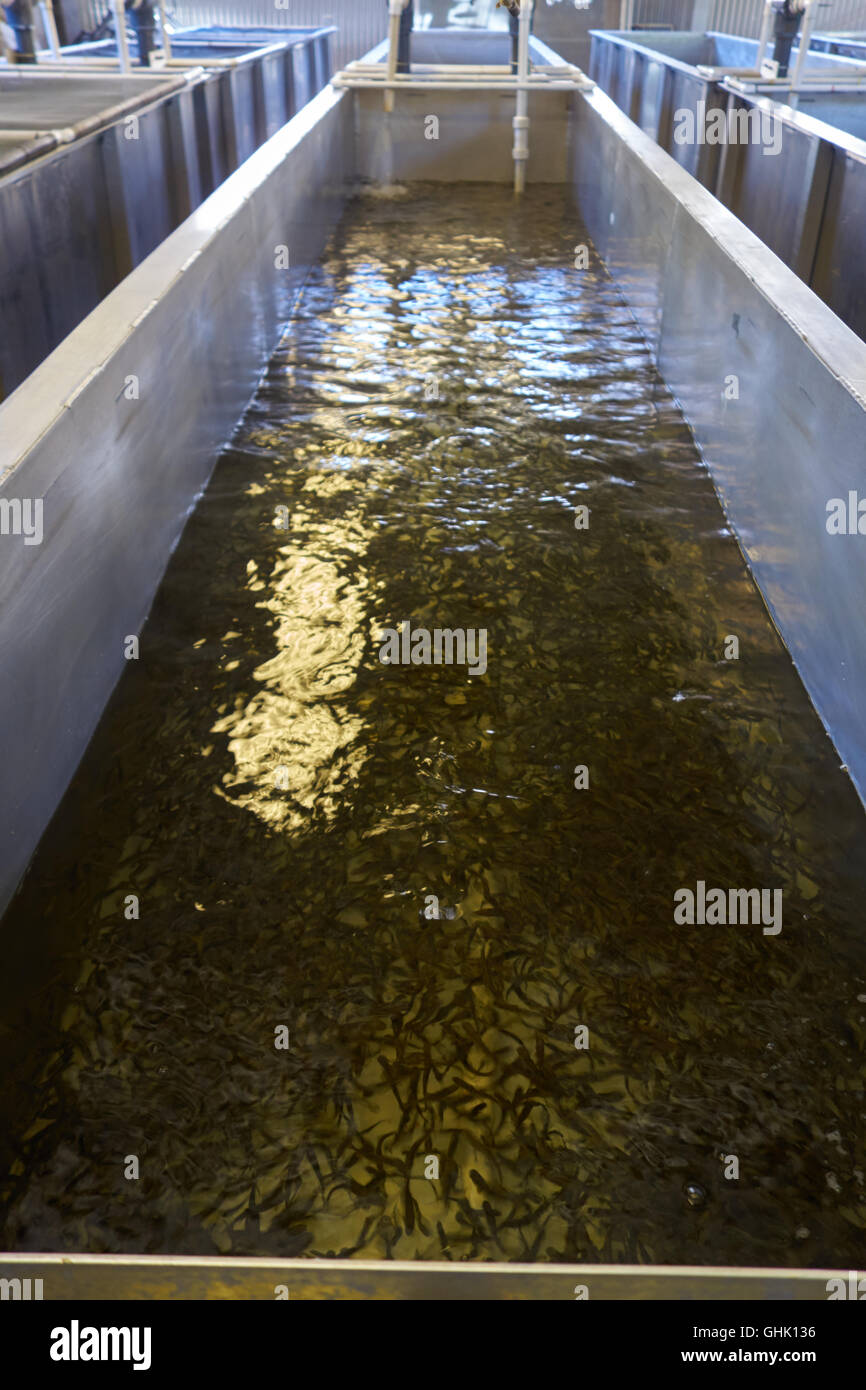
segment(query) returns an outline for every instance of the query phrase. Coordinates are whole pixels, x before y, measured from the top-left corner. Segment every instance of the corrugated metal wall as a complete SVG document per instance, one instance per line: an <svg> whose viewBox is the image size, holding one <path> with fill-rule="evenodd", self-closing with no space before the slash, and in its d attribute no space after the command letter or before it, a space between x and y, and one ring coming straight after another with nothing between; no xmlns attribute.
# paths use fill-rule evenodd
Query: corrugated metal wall
<svg viewBox="0 0 866 1390"><path fill-rule="evenodd" d="M334 65L337 70L364 53L386 36L388 27L388 8L385 0L286 0L286 7L277 9L274 0L167 0L167 12L181 24L211 23L233 25L296 27L338 26L334 47Z"/></svg>
<svg viewBox="0 0 866 1390"><path fill-rule="evenodd" d="M215 23L232 25L310 27L334 24L340 29L335 41L334 60L337 69L372 48L387 32L387 0L285 0L285 7L276 8L275 0L167 0L168 14L180 24ZM764 0L636 0L635 21L642 24L663 24L678 28L691 28L693 15L707 14L709 28L749 36L759 35ZM866 0L826 0L819 13L818 29L866 29ZM565 0L551 11L542 0L538 0L537 32L562 31L571 0ZM107 0L62 0L87 18L82 27L92 28L108 7ZM611 7L596 0L584 16L574 15L575 25L603 27Z"/></svg>
<svg viewBox="0 0 866 1390"><path fill-rule="evenodd" d="M692 18L699 9L708 11L708 27L723 32L755 37L759 35L764 5L762 0L709 0L705 4L699 0L637 0L635 11L636 22L669 24L676 28L691 28ZM816 28L823 31L841 29L866 29L866 0L828 0L821 4Z"/></svg>

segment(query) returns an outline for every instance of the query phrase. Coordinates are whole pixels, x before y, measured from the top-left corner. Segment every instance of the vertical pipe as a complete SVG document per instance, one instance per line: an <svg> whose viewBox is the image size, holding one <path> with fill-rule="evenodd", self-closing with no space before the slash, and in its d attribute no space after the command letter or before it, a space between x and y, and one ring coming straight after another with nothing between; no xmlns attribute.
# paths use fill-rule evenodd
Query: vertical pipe
<svg viewBox="0 0 866 1390"><path fill-rule="evenodd" d="M816 11L814 0L806 0L806 8L799 43L799 50L792 81L791 88L792 92L799 92L802 84L802 76L805 66L815 21Z"/></svg>
<svg viewBox="0 0 866 1390"><path fill-rule="evenodd" d="M60 61L63 57L54 13L53 0L40 0L39 7L50 50L54 59Z"/></svg>
<svg viewBox="0 0 866 1390"><path fill-rule="evenodd" d="M389 28L389 48L387 70L387 78L389 82L393 82L397 72L402 12L404 7L404 0L389 0L390 23ZM395 94L392 88L385 91L384 106L386 112L393 112Z"/></svg>
<svg viewBox="0 0 866 1390"><path fill-rule="evenodd" d="M772 0L765 0L763 17L756 62L756 68L759 74L766 57L773 20Z"/></svg>
<svg viewBox="0 0 866 1390"><path fill-rule="evenodd" d="M119 66L122 73L131 73L131 62L126 30L126 18L124 0L112 0L112 7L114 15L117 38Z"/></svg>
<svg viewBox="0 0 866 1390"><path fill-rule="evenodd" d="M621 0L620 15L620 29L625 30L631 30L634 22L634 0Z"/></svg>
<svg viewBox="0 0 866 1390"><path fill-rule="evenodd" d="M172 57L171 44L171 40L167 24L167 18L165 6L165 0L158 0L158 6L164 54L166 62L170 62Z"/></svg>
<svg viewBox="0 0 866 1390"><path fill-rule="evenodd" d="M529 154L529 125L528 107L529 93L526 84L529 78L529 48L530 26L534 0L520 0L518 63L518 87L516 103L516 112L513 123L514 131L515 193L519 195L525 193L527 166Z"/></svg>

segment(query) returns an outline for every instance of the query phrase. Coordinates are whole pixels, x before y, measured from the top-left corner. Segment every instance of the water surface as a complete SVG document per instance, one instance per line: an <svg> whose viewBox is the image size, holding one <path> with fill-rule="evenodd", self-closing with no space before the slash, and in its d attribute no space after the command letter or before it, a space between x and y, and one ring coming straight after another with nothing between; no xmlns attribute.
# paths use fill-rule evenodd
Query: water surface
<svg viewBox="0 0 866 1390"><path fill-rule="evenodd" d="M598 261L576 271L573 248L587 237L558 189L534 189L520 208L506 189L418 187L405 197L357 199L305 291L293 326L178 548L132 663L3 930L8 964L0 992L4 1143L0 1240L7 1249L852 1266L863 1263L866 958L861 918L866 862L863 814L758 597L679 411L656 375L632 316ZM676 926L672 895L701 879L711 886L783 889L783 932L771 938L758 926ZM486 629L489 665L482 676L458 666L383 666L380 631L408 618L414 627ZM589 768L589 788L574 788L576 765Z"/></svg>

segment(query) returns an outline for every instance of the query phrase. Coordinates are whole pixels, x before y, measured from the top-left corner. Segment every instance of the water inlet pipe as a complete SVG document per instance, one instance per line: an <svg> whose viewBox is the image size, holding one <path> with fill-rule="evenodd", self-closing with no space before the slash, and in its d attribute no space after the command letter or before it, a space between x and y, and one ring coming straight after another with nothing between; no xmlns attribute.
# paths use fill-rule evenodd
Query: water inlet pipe
<svg viewBox="0 0 866 1390"><path fill-rule="evenodd" d="M167 63L171 62L172 56L171 39L168 26L165 2L165 0L158 0L158 7L164 55Z"/></svg>
<svg viewBox="0 0 866 1390"><path fill-rule="evenodd" d="M804 0L805 8L802 31L800 38L799 49L791 86L792 93L798 93L802 87L805 67L817 14L817 7L814 0Z"/></svg>
<svg viewBox="0 0 866 1390"><path fill-rule="evenodd" d="M529 91L526 85L529 77L529 42L534 0L520 0L518 52L518 85L516 101L516 113L513 121L514 135L513 157L515 166L515 194L520 195L525 192L527 167L529 156L529 135L530 121L528 113Z"/></svg>
<svg viewBox="0 0 866 1390"><path fill-rule="evenodd" d="M765 0L762 24L755 67L758 73L761 73L767 54L774 17L774 0Z"/></svg>
<svg viewBox="0 0 866 1390"><path fill-rule="evenodd" d="M61 48L54 10L53 0L39 0L39 8L50 51L54 60L62 60Z"/></svg>
<svg viewBox="0 0 866 1390"><path fill-rule="evenodd" d="M118 59L120 71L124 73L131 73L132 67L126 30L126 14L124 0L112 0L112 9L114 17L118 49Z"/></svg>
<svg viewBox="0 0 866 1390"><path fill-rule="evenodd" d="M412 0L389 0L390 21L389 26L389 45L387 67L388 82L393 82L397 74L400 62L401 32L404 28L403 13ZM384 108L387 114L394 110L394 89L390 87L385 91Z"/></svg>

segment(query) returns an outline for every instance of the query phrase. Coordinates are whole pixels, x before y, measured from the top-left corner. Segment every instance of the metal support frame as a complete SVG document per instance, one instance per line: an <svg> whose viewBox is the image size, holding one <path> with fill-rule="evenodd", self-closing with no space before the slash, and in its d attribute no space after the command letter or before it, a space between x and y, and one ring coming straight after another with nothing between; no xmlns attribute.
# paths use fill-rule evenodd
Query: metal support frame
<svg viewBox="0 0 866 1390"><path fill-rule="evenodd" d="M49 46L53 59L57 60L61 59L61 48L54 10L53 0L39 0L39 9Z"/></svg>
<svg viewBox="0 0 866 1390"><path fill-rule="evenodd" d="M792 93L796 93L801 89L804 71L816 19L817 7L814 0L806 0L806 5L800 37L799 49L791 85Z"/></svg>
<svg viewBox="0 0 866 1390"><path fill-rule="evenodd" d="M529 154L529 91L534 90L589 88L594 86L579 69L566 65L553 66L533 72L530 60L530 36L535 0L518 0L519 12L517 75L507 77L499 66L431 65L406 76L399 75L399 46L401 22L407 0L389 0L390 23L386 63L356 61L332 79L334 87L384 88L384 112L393 113L396 93L401 90L516 92L516 106L513 125L514 188L518 195L525 192Z"/></svg>
<svg viewBox="0 0 866 1390"><path fill-rule="evenodd" d="M389 0L389 43L387 65L388 82L392 84L397 74L399 57L400 37L400 31L403 11L409 0ZM384 107L387 114L394 110L394 92L390 86L385 92Z"/></svg>
<svg viewBox="0 0 866 1390"><path fill-rule="evenodd" d="M132 66L126 30L126 16L124 0L112 0L112 8L114 15L117 34L118 56L120 71L126 73L131 72Z"/></svg>
<svg viewBox="0 0 866 1390"><path fill-rule="evenodd" d="M773 0L765 0L763 17L756 63L756 70L760 73L767 54L773 22L774 11L773 6Z"/></svg>
<svg viewBox="0 0 866 1390"><path fill-rule="evenodd" d="M171 41L168 24L165 4L165 0L158 0L158 7L163 48L165 59L167 63L171 61L172 56Z"/></svg>

